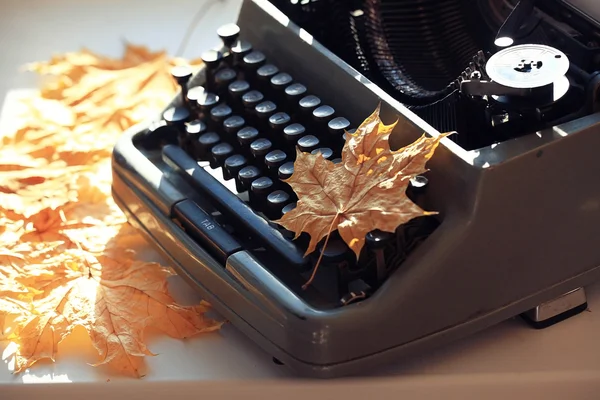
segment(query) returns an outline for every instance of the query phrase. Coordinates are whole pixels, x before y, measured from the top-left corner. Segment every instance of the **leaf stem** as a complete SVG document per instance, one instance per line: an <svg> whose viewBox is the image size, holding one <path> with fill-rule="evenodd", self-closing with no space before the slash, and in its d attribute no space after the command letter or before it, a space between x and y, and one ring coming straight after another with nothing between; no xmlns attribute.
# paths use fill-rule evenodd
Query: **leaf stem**
<svg viewBox="0 0 600 400"><path fill-rule="evenodd" d="M309 279L302 287L303 290L306 290L308 286L312 283L316 275L316 273L320 264L323 254L325 250L332 231L334 225L337 220L340 213L338 212L335 216L331 224L328 232L326 236L326 239L319 257L313 269L313 271Z"/></svg>

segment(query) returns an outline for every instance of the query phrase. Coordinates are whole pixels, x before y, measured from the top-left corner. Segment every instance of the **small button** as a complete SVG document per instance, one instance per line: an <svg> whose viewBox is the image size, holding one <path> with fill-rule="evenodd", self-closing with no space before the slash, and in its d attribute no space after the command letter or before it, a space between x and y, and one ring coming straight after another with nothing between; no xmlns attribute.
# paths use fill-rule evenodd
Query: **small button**
<svg viewBox="0 0 600 400"><path fill-rule="evenodd" d="M224 162L229 156L233 155L234 151L233 147L229 143L221 142L212 147L211 152L212 158L211 167L215 168L223 166Z"/></svg>
<svg viewBox="0 0 600 400"><path fill-rule="evenodd" d="M233 178L238 176L239 171L247 165L247 159L242 155L238 154L234 154L225 159L223 171L223 175L225 180L229 180Z"/></svg>
<svg viewBox="0 0 600 400"><path fill-rule="evenodd" d="M222 124L224 120L231 116L233 111L232 110L229 106L225 104L221 104L211 109L210 116L211 114L211 119L217 123L218 124Z"/></svg>
<svg viewBox="0 0 600 400"><path fill-rule="evenodd" d="M327 105L322 105L313 110L313 117L316 122L324 122L329 120L332 119L335 113L335 110L331 107Z"/></svg>
<svg viewBox="0 0 600 400"><path fill-rule="evenodd" d="M312 95L308 95L308 96L303 97L299 102L300 109L305 113L310 113L321 104L321 99L316 96Z"/></svg>
<svg viewBox="0 0 600 400"><path fill-rule="evenodd" d="M277 109L277 105L274 102L270 101L265 101L260 103L255 106L255 112L259 120L265 120L269 118Z"/></svg>
<svg viewBox="0 0 600 400"><path fill-rule="evenodd" d="M168 124L172 124L176 125L181 124L188 121L190 117L190 113L188 109L184 107L172 107L168 109L163 113L163 118Z"/></svg>
<svg viewBox="0 0 600 400"><path fill-rule="evenodd" d="M242 97L242 101L245 107L250 108L254 108L260 103L264 100L264 95L260 92L256 90L251 90L243 95Z"/></svg>
<svg viewBox="0 0 600 400"><path fill-rule="evenodd" d="M237 176L237 180L240 185L242 190L237 190L241 192L249 189L252 182L259 177L260 177L261 173L260 169L255 166L246 166L239 171Z"/></svg>
<svg viewBox="0 0 600 400"><path fill-rule="evenodd" d="M262 159L272 148L272 142L265 138L259 138L250 144L250 149L254 157L258 159Z"/></svg>
<svg viewBox="0 0 600 400"><path fill-rule="evenodd" d="M257 77L262 81L268 81L275 75L279 72L279 70L275 65L271 64L267 64L262 66L257 70Z"/></svg>
<svg viewBox="0 0 600 400"><path fill-rule="evenodd" d="M223 126L224 130L230 137L234 137L237 133L245 124L245 119L240 116L234 115L229 117L223 122Z"/></svg>
<svg viewBox="0 0 600 400"><path fill-rule="evenodd" d="M286 161L287 157L286 153L281 150L277 149L271 151L265 155L265 164L267 165L268 169L277 172L278 168Z"/></svg>
<svg viewBox="0 0 600 400"><path fill-rule="evenodd" d="M296 208L297 204L295 202L287 204L284 208L283 206L282 213L282 215L284 215Z"/></svg>
<svg viewBox="0 0 600 400"><path fill-rule="evenodd" d="M234 81L236 80L237 74L233 69L229 68L225 68L221 69L216 73L214 78L217 85L222 86L228 85Z"/></svg>
<svg viewBox="0 0 600 400"><path fill-rule="evenodd" d="M197 160L201 160L206 161L210 159L210 152L213 146L220 142L220 137L217 133L213 132L208 132L199 136L195 146Z"/></svg>
<svg viewBox="0 0 600 400"><path fill-rule="evenodd" d="M205 97L207 93L206 89L202 86L196 86L194 87L189 89L187 93L187 98L190 104L197 105L198 99Z"/></svg>
<svg viewBox="0 0 600 400"><path fill-rule="evenodd" d="M300 100L300 99L306 95L307 89L303 84L297 83L293 83L285 88L285 93L288 100L296 102Z"/></svg>
<svg viewBox="0 0 600 400"><path fill-rule="evenodd" d="M311 152L318 147L320 143L319 139L312 135L307 135L298 140L297 145L301 152Z"/></svg>
<svg viewBox="0 0 600 400"><path fill-rule="evenodd" d="M271 86L276 90L282 90L293 82L293 80L292 76L287 73L279 73L277 74L271 78Z"/></svg>
<svg viewBox="0 0 600 400"><path fill-rule="evenodd" d="M265 213L268 218L272 220L277 220L283 216L282 209L289 203L291 199L289 194L284 191L280 190L275 190L268 195L266 201L266 206Z"/></svg>
<svg viewBox="0 0 600 400"><path fill-rule="evenodd" d="M259 137L259 133L257 129L253 127L244 127L237 132L237 139L241 146L244 147L248 146L253 142Z"/></svg>
<svg viewBox="0 0 600 400"><path fill-rule="evenodd" d="M202 121L198 119L196 119L186 124L186 132L191 135L198 135L204 132L207 128L206 124Z"/></svg>
<svg viewBox="0 0 600 400"><path fill-rule="evenodd" d="M350 123L346 118L342 117L336 117L328 122L328 129L331 134L336 136L340 136L349 128L350 124Z"/></svg>
<svg viewBox="0 0 600 400"><path fill-rule="evenodd" d="M291 118L287 113L283 112L277 112L269 117L269 124L272 129L276 131L280 131L281 130L290 122L291 122Z"/></svg>
<svg viewBox="0 0 600 400"><path fill-rule="evenodd" d="M283 131L284 136L287 142L293 145L295 145L300 138L306 134L306 130L304 126L298 123L293 123L293 124L286 126Z"/></svg>
<svg viewBox="0 0 600 400"><path fill-rule="evenodd" d="M211 108L218 104L219 100L219 96L213 93L207 92L203 93L205 94L199 96L196 102L198 106L202 112L206 112L210 111Z"/></svg>
<svg viewBox="0 0 600 400"><path fill-rule="evenodd" d="M226 47L230 48L235 42L239 36L240 32L240 29L238 25L234 23L229 23L224 25L223 25L217 29L217 33L223 42Z"/></svg>
<svg viewBox="0 0 600 400"><path fill-rule="evenodd" d="M180 86L186 85L191 78L193 73L192 72L191 68L188 66L176 66L171 69L171 74L176 81Z"/></svg>
<svg viewBox="0 0 600 400"><path fill-rule="evenodd" d="M266 199L268 194L273 191L274 187L274 183L272 179L268 177L263 176L256 179L251 183L250 188L250 200L251 206L255 209L262 212L265 208Z"/></svg>
<svg viewBox="0 0 600 400"><path fill-rule="evenodd" d="M332 157L333 153L333 150L330 148L317 148L310 153L313 155L315 155L320 153L324 158L328 160Z"/></svg>
<svg viewBox="0 0 600 400"><path fill-rule="evenodd" d="M294 162L286 162L279 167L278 171L278 175L279 179L284 180L289 178L293 175L294 169Z"/></svg>
<svg viewBox="0 0 600 400"><path fill-rule="evenodd" d="M257 69L265 63L266 59L265 55L262 52L255 50L245 56L243 59L244 64L247 69L251 70L255 70Z"/></svg>
<svg viewBox="0 0 600 400"><path fill-rule="evenodd" d="M208 50L201 54L201 58L204 63L208 69L214 69L218 67L223 59L223 55L220 51L212 50Z"/></svg>
<svg viewBox="0 0 600 400"><path fill-rule="evenodd" d="M229 94L234 98L239 98L245 94L250 88L250 87L249 83L243 80L238 80L229 84L228 89Z"/></svg>
<svg viewBox="0 0 600 400"><path fill-rule="evenodd" d="M252 45L248 41L237 39L235 43L231 46L230 51L233 56L235 65L241 63L244 57L249 54L252 50Z"/></svg>

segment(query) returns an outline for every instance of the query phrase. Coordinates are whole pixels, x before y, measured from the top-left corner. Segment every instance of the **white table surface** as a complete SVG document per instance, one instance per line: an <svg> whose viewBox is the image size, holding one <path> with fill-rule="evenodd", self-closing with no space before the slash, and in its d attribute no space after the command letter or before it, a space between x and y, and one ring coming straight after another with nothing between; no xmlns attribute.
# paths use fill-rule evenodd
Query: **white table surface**
<svg viewBox="0 0 600 400"><path fill-rule="evenodd" d="M588 289L589 311L543 331L532 330L519 319L507 321L486 331L415 359L387 367L360 378L320 381L295 378L231 326L226 326L221 332L186 341L179 341L161 337L151 337L150 350L160 355L148 358L149 374L142 380L116 378L103 369L90 367L86 363L96 361L95 354L85 333L77 331L60 346L59 360L55 363L40 363L21 375L11 375L9 352L0 342L0 399L68 398L103 399L107 397L155 400L171 394L179 398L232 398L235 394L248 398L268 398L305 399L309 397L353 399L382 398L489 399L599 399L600 391L600 283ZM218 26L236 18L240 0L179 0L170 2L150 0L52 0L0 0L0 100L12 89L36 87L36 76L18 73L18 68L26 62L48 59L53 53L77 50L82 46L109 55L118 56L122 49L122 39L175 53L193 13L205 6L206 12L183 56L196 57L205 48L215 43L215 31ZM172 283L174 292L183 300L193 302L196 295L177 277ZM2 117L5 123L10 118L10 95Z"/></svg>

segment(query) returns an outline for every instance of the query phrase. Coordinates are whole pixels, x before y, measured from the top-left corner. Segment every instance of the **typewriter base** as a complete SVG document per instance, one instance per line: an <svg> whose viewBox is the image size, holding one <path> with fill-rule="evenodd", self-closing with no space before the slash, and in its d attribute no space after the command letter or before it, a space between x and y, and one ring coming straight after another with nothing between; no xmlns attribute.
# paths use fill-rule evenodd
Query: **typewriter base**
<svg viewBox="0 0 600 400"><path fill-rule="evenodd" d="M376 368L406 359L467 337L520 314L527 304L538 301L540 305L549 303L545 299L556 297L556 293L570 293L573 288L579 288L590 282L600 279L600 267L595 268L537 294L485 315L478 316L468 321L411 342L364 357L331 364L318 364L308 363L291 356L291 349L283 348L272 342L261 331L261 327L249 324L241 315L251 311L247 305L240 309L233 309L230 305L238 303L233 297L221 298L215 293L219 291L196 280L189 272L198 268L198 261L193 254L182 250L181 243L183 236L174 222L162 215L149 199L118 173L113 173L113 194L115 201L127 216L129 221L167 260L171 261L171 266L199 293L202 298L211 303L220 314L259 346L275 360L299 375L314 378L334 378L351 375L359 375ZM279 335L285 336L291 334L282 327ZM374 331L386 327L373 327Z"/></svg>

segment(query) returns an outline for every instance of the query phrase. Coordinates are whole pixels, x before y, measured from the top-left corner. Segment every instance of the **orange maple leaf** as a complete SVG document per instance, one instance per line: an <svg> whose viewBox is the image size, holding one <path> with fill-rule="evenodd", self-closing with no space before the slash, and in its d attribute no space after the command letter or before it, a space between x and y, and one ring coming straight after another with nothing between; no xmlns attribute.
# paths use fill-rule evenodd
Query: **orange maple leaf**
<svg viewBox="0 0 600 400"><path fill-rule="evenodd" d="M390 125L384 125L379 116L380 106L352 134L346 132L347 138L342 153L342 163L335 164L318 154L304 153L298 150L293 175L285 180L299 197L296 207L275 222L294 233L297 239L303 231L311 236L306 254L313 252L320 241L326 236L328 241L331 232L336 230L358 258L365 242L366 233L377 230L394 232L397 227L417 217L436 214L422 209L405 194L411 178L426 172L425 164L432 156L440 141L446 134L431 138L424 135L412 144L395 151L391 150L388 140L398 121ZM320 257L306 286L310 284L319 264Z"/></svg>
<svg viewBox="0 0 600 400"><path fill-rule="evenodd" d="M149 248L142 236L130 225L112 199L110 155L115 142L124 130L146 119L163 108L174 97L177 87L170 74L171 68L182 61L168 58L164 52L153 53L142 47L128 45L123 59L116 60L100 56L88 51L57 56L47 63L31 64L30 69L40 73L54 75L55 79L43 87L39 93L23 100L23 111L12 135L3 132L0 153L0 335L16 344L15 369L20 372L42 359L56 360L60 343L79 325L86 330L100 356L96 365L107 364L127 375L143 376L143 357L152 355L143 337L147 328L156 328L175 338L182 338L219 329L223 322L204 317L210 306L203 302L195 306L184 307L175 302L168 290L167 278L174 273L166 267L141 259Z"/></svg>

